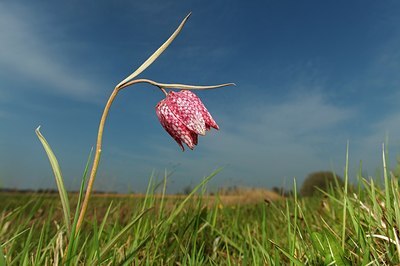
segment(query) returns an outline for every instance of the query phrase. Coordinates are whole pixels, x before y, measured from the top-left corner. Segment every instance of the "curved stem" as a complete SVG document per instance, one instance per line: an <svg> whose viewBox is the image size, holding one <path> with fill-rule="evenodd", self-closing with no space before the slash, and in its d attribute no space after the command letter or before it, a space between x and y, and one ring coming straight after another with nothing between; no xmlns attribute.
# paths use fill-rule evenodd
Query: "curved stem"
<svg viewBox="0 0 400 266"><path fill-rule="evenodd" d="M165 89L161 87L159 87L161 91L165 94L166 97L167 95L167 93Z"/></svg>
<svg viewBox="0 0 400 266"><path fill-rule="evenodd" d="M119 91L118 87L115 87L107 102L102 115L99 126L96 146L95 155L92 168L90 174L84 200L82 206L76 226L75 235L77 235L79 231L83 221L88 205L89 200L93 187L93 185L96 175L100 159L102 143L102 139L104 128L105 123L111 106L113 102Z"/></svg>
<svg viewBox="0 0 400 266"><path fill-rule="evenodd" d="M93 164L88 182L84 199L76 226L75 235L77 235L83 222L84 217L86 213L90 197L92 192L95 179L98 167L100 160L102 144L102 140L105 123L111 106L117 95L119 91L128 86L138 83L149 83L156 86L155 82L145 79L138 79L129 82L129 85L121 85L123 86L118 85L115 87L106 104L99 124L97 139L95 154Z"/></svg>
<svg viewBox="0 0 400 266"><path fill-rule="evenodd" d="M161 83L146 79L139 79L135 80L132 80L120 85L119 85L121 89L127 87L131 85L139 82L146 83L156 86L160 88L169 89L175 89L194 90L203 90L220 88L228 86L234 86L237 84L233 83L228 83L216 85L208 86L187 85L185 84L171 84Z"/></svg>
<svg viewBox="0 0 400 266"><path fill-rule="evenodd" d="M145 79L136 79L123 84L119 84L115 87L106 104L101 118L98 131L96 147L94 160L87 186L85 196L76 226L75 235L77 235L83 222L83 220L87 210L89 200L92 192L93 186L97 171L100 160L102 144L102 140L105 123L111 106L119 91L131 85L139 83L148 83L152 85L156 86L162 90L166 94L165 88L169 88L192 89L196 89L200 90L205 89L211 89L234 85L233 83L230 83L212 86L196 86L180 84L168 84L158 83L151 80Z"/></svg>

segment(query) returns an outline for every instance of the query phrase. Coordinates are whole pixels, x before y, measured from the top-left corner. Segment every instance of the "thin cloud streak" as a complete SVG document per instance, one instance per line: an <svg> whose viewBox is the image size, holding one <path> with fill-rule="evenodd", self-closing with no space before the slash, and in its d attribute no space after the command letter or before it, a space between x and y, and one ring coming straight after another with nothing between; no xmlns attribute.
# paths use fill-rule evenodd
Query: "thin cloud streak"
<svg viewBox="0 0 400 266"><path fill-rule="evenodd" d="M64 55L63 51L59 49L55 53L50 51L50 47L63 46L51 43L54 40L46 40L32 27L38 21L33 19L32 14L27 13L26 9L13 7L9 8L2 3L0 10L0 33L2 37L0 48L0 69L6 70L14 76L17 82L21 76L28 81L42 86L36 86L53 93L66 95L81 100L89 99L96 95L95 89L99 87L94 84L95 82L84 77L76 70L60 62Z"/></svg>
<svg viewBox="0 0 400 266"><path fill-rule="evenodd" d="M243 105L235 107L242 112L240 117L232 116L228 113L223 117L217 114L221 128L218 132L211 131L206 137L199 139L199 144L195 152L189 151L182 153L173 144L169 145L163 142L169 141L169 136L160 137L152 141L155 145L150 148L152 154L159 154L150 160L155 168L159 171L174 164L180 164L172 178L187 180L188 172L191 178L197 179L210 173L218 167L224 167L223 171L218 175L216 183L222 185L232 179L237 180L248 185L281 186L285 176L290 180L295 176L301 181L308 172L324 169L329 170L333 159L339 166L342 162L346 141L346 135L338 133L338 129L351 120L357 115L357 111L351 108L345 109L330 103L321 94L305 95L297 95L279 103L272 103L255 107ZM329 157L324 157L320 154L329 154ZM146 154L141 157L147 158Z"/></svg>

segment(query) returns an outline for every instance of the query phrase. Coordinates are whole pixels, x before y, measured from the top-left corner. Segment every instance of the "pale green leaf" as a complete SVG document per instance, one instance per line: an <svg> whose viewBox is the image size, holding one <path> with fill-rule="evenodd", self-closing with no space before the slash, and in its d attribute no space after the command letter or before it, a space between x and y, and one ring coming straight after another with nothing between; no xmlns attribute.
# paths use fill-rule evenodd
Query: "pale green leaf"
<svg viewBox="0 0 400 266"><path fill-rule="evenodd" d="M67 192L64 185L62 174L58 161L50 146L40 131L40 125L35 131L45 150L51 165L55 178L59 193L62 205L64 216L65 225L66 225L68 231L69 233L71 228L70 221L70 207Z"/></svg>
<svg viewBox="0 0 400 266"><path fill-rule="evenodd" d="M122 81L116 86L119 88L124 87L124 83L126 83L137 76L141 73L155 61L167 48L170 45L180 32L188 19L190 17L191 13L189 13L184 19L179 26L172 35L168 38L166 42L157 49L145 62L130 75Z"/></svg>
<svg viewBox="0 0 400 266"><path fill-rule="evenodd" d="M5 257L2 251L1 246L0 249L0 265L6 265L6 262Z"/></svg>

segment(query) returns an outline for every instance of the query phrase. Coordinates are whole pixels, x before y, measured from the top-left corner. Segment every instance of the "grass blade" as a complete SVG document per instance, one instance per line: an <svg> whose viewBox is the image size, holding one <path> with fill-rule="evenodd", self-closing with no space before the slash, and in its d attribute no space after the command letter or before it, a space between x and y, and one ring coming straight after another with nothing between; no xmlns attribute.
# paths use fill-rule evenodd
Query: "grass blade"
<svg viewBox="0 0 400 266"><path fill-rule="evenodd" d="M345 184L343 199L343 213L342 236L342 240L341 245L343 252L345 251L345 247L346 231L346 220L347 208L347 204L348 182L348 178L349 158L349 142L347 142L346 153L346 157L345 176Z"/></svg>
<svg viewBox="0 0 400 266"><path fill-rule="evenodd" d="M103 231L104 229L105 224L108 219L108 218L112 205L113 202L111 202L107 210L105 215L104 216L101 224L100 225L98 232L98 237L100 240Z"/></svg>
<svg viewBox="0 0 400 266"><path fill-rule="evenodd" d="M70 233L71 229L70 218L70 207L67 192L64 185L62 174L58 161L50 146L40 131L40 125L35 131L45 150L50 162L51 166L53 170L60 197L62 205L64 216L64 221L67 228L68 233Z"/></svg>
<svg viewBox="0 0 400 266"><path fill-rule="evenodd" d="M109 241L102 250L100 256L101 259L105 258L104 257L107 253L117 242L122 236L126 235L126 234L130 228L136 224L148 211L152 209L153 208L151 208L142 212L132 221L122 229L118 233L118 234ZM99 263L98 262L97 260L95 264Z"/></svg>
<svg viewBox="0 0 400 266"><path fill-rule="evenodd" d="M10 243L11 243L19 237L31 229L29 228L28 228L24 230L16 234L16 235L9 239L5 242L0 245L0 248L4 247Z"/></svg>
<svg viewBox="0 0 400 266"><path fill-rule="evenodd" d="M85 168L82 179L78 198L74 219L72 226L70 237L70 242L68 245L67 251L65 255L64 262L68 260L68 261L71 259L67 258L73 255L71 253L72 251L72 247L76 244L74 243L78 238L78 236L79 232L76 232L76 228L80 210L81 204L83 197L84 190L87 178L87 174L92 155L93 151L93 147L89 154Z"/></svg>
<svg viewBox="0 0 400 266"><path fill-rule="evenodd" d="M297 266L300 266L305 265L303 263L293 256L291 254L280 247L275 243L272 242L280 252L281 252L290 260L291 264L293 264Z"/></svg>
<svg viewBox="0 0 400 266"><path fill-rule="evenodd" d="M120 265L135 265L133 264L132 263L132 259L133 261L134 257L140 249L144 247L146 243L150 240L152 235L150 234L148 234L146 238L141 241L135 248L134 250L127 255L126 256L125 260L120 263Z"/></svg>
<svg viewBox="0 0 400 266"><path fill-rule="evenodd" d="M6 265L6 262L5 257L3 253L2 248L0 248L0 265Z"/></svg>
<svg viewBox="0 0 400 266"><path fill-rule="evenodd" d="M180 202L180 203L176 208L171 214L169 218L166 221L167 224L170 224L175 218L182 210L186 204L200 188L206 184L216 175L223 169L221 168L220 168L216 170L207 177L203 179L203 181L194 188L191 193L188 194L185 199Z"/></svg>

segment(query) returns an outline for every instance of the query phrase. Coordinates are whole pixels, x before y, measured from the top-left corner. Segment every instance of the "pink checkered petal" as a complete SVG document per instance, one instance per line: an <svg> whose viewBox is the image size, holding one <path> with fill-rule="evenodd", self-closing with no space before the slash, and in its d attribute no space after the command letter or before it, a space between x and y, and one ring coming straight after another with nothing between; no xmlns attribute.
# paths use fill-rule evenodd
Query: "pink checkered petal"
<svg viewBox="0 0 400 266"><path fill-rule="evenodd" d="M194 133L196 132L191 132L191 135L194 145L197 145L198 143L198 134Z"/></svg>
<svg viewBox="0 0 400 266"><path fill-rule="evenodd" d="M183 152L184 150L184 146L183 146L181 141L173 132L169 130L169 127L167 127L167 122L164 116L161 112L159 108L160 103L156 107L156 112L160 122L163 127L167 132L178 144L181 148Z"/></svg>
<svg viewBox="0 0 400 266"><path fill-rule="evenodd" d="M209 128L212 127L218 130L220 128L219 127L210 114L200 99L192 92L188 90L183 90L178 93L180 93L186 95L187 99L196 107L196 109L200 111L205 122L205 127L207 131L211 129Z"/></svg>
<svg viewBox="0 0 400 266"><path fill-rule="evenodd" d="M176 92L170 91L166 98L166 103L171 110L182 123L189 129L201 135L205 135L206 127L206 123L203 117L202 111L198 108L197 103L187 96L187 95L180 92Z"/></svg>
<svg viewBox="0 0 400 266"><path fill-rule="evenodd" d="M168 100L164 99L157 104L156 109L156 113L159 119L161 124L164 128L178 144L184 152L184 148L182 143L183 142L191 149L193 149L197 143L197 134L187 128L177 116L173 113L168 104Z"/></svg>

